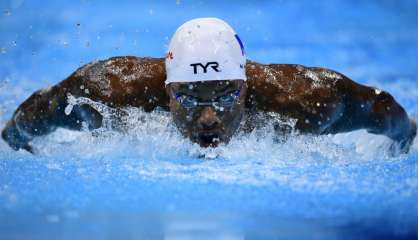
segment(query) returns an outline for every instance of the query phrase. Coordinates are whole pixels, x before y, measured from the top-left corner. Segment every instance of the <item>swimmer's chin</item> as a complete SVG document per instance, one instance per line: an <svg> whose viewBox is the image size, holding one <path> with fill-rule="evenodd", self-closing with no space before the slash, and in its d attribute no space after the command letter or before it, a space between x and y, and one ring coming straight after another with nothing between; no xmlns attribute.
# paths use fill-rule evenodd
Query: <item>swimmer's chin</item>
<svg viewBox="0 0 418 240"><path fill-rule="evenodd" d="M198 143L201 147L205 148L212 147L210 148L215 148L219 146L220 143L224 142L223 139L224 139L222 135L218 133L214 132L202 132L198 134L193 138L194 142Z"/></svg>

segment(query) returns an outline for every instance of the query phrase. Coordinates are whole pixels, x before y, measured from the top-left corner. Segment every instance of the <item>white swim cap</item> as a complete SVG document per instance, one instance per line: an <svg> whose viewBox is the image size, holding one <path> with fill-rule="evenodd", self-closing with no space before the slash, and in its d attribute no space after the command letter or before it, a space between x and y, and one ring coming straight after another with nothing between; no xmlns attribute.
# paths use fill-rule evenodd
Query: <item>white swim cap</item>
<svg viewBox="0 0 418 240"><path fill-rule="evenodd" d="M225 21L215 18L198 18L189 21L180 26L175 33L170 42L165 64L167 75L166 84L174 82L189 82L236 79L246 80L245 68L246 60L243 45L240 39L233 29Z"/></svg>

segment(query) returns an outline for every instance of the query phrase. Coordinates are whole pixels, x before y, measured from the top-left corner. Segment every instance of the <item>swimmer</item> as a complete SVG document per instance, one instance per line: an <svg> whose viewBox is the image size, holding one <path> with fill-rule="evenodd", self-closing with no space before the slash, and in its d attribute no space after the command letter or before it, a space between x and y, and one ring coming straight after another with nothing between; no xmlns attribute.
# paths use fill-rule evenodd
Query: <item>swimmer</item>
<svg viewBox="0 0 418 240"><path fill-rule="evenodd" d="M35 137L47 134L59 127L78 130L86 126L91 130L101 127L103 116L88 104L74 106L70 113L65 111L69 96L84 97L116 109L130 106L141 108L148 112L158 109L171 112L174 123L184 136L204 147L215 147L222 143L228 143L243 121L250 128L255 126L251 116L261 112L275 112L286 118L296 120L294 131L303 134L333 134L362 129L374 134L382 134L393 140L391 148L393 155L407 153L416 135L417 128L416 123L394 99L388 92L356 83L342 74L329 69L288 64L262 64L247 60L243 44L239 37L229 25L220 19L212 18L199 18L187 22L178 28L170 42L168 52L165 58L116 57L91 63L81 67L66 79L54 86L36 92L20 105L2 131L2 137L14 150L23 149L34 152L30 142ZM285 134L284 130L277 134Z"/></svg>

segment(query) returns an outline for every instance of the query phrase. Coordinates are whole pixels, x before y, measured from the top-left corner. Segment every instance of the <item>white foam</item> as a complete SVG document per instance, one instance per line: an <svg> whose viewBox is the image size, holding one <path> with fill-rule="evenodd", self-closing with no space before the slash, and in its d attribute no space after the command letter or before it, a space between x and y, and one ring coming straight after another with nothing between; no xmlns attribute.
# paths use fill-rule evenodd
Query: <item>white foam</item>
<svg viewBox="0 0 418 240"><path fill-rule="evenodd" d="M174 178L178 180L201 182L212 181L228 184L258 185L279 184L288 185L295 189L315 189L321 191L328 191L338 188L339 184L350 182L354 185L356 175L351 175L347 166L352 166L381 161L392 161L385 152L390 142L387 138L370 134L363 131L327 136L298 136L293 134L284 141L277 137L272 124L267 124L248 134L241 132L237 133L228 145L223 144L217 148L202 148L180 135L178 131L172 122L170 113L159 111L148 113L136 108L127 108L122 110L127 114L122 119L125 132L115 131L110 123L103 128L92 131L77 132L61 129L48 136L37 139L33 142L41 155L56 158L65 155L66 159L93 160L103 159L104 164L115 160L122 161L122 170L131 172L132 176L148 179L155 179ZM104 115L105 121L112 122L112 114L114 110L85 98L72 98L73 104L89 104ZM284 121L276 114L269 114L268 121ZM52 165L49 161L49 168L60 170L60 165ZM315 172L316 178L310 179L311 172ZM324 174L316 172L323 167ZM290 126L296 122L289 122Z"/></svg>

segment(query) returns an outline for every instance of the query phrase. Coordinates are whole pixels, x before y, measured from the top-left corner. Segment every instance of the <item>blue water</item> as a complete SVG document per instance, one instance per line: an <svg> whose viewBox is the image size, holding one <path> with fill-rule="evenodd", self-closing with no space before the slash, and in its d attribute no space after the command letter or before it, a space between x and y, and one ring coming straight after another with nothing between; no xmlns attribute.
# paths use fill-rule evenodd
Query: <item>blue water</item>
<svg viewBox="0 0 418 240"><path fill-rule="evenodd" d="M229 145L213 150L202 149L180 136L171 122L169 114L159 112L147 114L137 109L129 109L131 130L129 135L102 129L97 133L60 130L51 135L37 139L33 142L39 154L34 156L22 151L14 152L0 140L0 239L89 239L94 238L127 239L329 239L418 238L418 144L414 143L409 154L391 158L386 151L390 141L384 137L368 134L364 131L317 137L291 137L286 143L276 143L269 125L248 135L238 134ZM387 90L402 104L411 116L418 117L418 1L359 1L355 0L291 1L90 1L15 0L0 2L0 129L4 125L18 105L34 91L59 82L85 63L114 56L127 55L160 57L164 55L169 39L179 25L192 18L212 16L224 19L234 27L243 41L249 58L264 63L296 63L334 69L361 83Z"/></svg>

